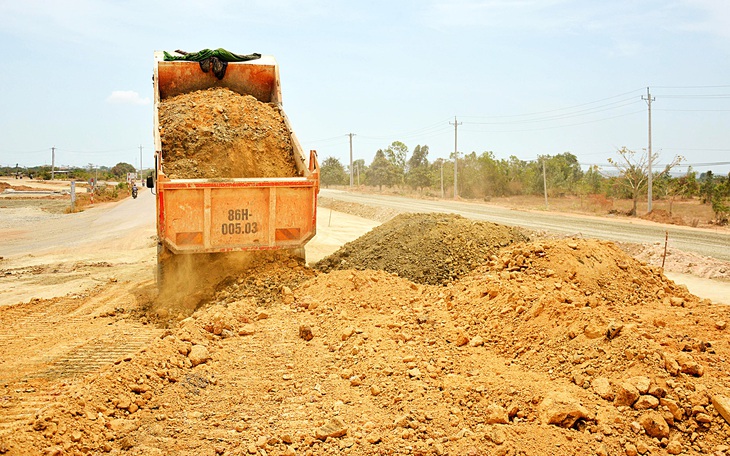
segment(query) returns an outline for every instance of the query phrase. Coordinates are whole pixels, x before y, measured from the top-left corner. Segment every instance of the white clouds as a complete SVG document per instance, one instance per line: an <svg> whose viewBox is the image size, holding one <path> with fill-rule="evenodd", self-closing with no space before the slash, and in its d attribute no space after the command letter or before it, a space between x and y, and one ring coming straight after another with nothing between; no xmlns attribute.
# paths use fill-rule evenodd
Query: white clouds
<svg viewBox="0 0 730 456"><path fill-rule="evenodd" d="M106 99L107 102L113 104L136 105L146 105L150 104L150 98L142 98L136 91L128 90L126 91L113 91Z"/></svg>
<svg viewBox="0 0 730 456"><path fill-rule="evenodd" d="M615 0L611 2L576 0L428 0L421 17L426 24L434 28L471 27L535 34L554 33L584 33L614 35L628 33L638 36L649 34L649 30L660 29L669 33L694 32L730 38L730 1L724 0L648 0L639 3L634 0Z"/></svg>
<svg viewBox="0 0 730 456"><path fill-rule="evenodd" d="M433 0L424 11L423 18L428 24L438 28L471 26L504 29L530 30L531 31L564 30L578 24L583 23L586 19L577 8L571 7L572 0Z"/></svg>
<svg viewBox="0 0 730 456"><path fill-rule="evenodd" d="M699 20L686 23L683 28L689 31L702 32L717 35L726 38L730 38L730 3L726 0L682 0L682 3L686 5L691 9L695 9L702 13L703 17Z"/></svg>

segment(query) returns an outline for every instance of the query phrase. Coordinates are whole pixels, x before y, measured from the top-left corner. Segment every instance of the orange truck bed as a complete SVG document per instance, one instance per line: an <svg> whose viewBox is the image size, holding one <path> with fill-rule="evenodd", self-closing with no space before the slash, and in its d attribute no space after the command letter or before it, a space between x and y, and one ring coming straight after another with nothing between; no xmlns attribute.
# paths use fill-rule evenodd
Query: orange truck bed
<svg viewBox="0 0 730 456"><path fill-rule="evenodd" d="M159 105L161 100L184 93L215 87L224 87L243 95L253 95L258 101L282 105L277 64L273 57L267 55L253 61L229 63L224 79L218 80L211 72L204 73L197 62L181 61L164 61L163 53L158 51L155 55L154 72L154 130L156 166L157 226L159 247L165 256L184 254L287 249L302 252L304 245L316 234L316 210L319 187L319 169L315 152L311 151L307 161L283 111L284 121L290 135L299 177L273 178L262 177L244 178L171 179L165 175L159 124Z"/></svg>

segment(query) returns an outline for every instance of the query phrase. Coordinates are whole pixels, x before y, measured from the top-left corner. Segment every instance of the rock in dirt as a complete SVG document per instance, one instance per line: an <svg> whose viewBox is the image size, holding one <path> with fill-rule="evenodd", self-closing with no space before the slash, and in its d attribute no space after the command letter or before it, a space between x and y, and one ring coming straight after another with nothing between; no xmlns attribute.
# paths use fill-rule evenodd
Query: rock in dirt
<svg viewBox="0 0 730 456"><path fill-rule="evenodd" d="M616 406L632 406L638 399L640 395L639 391L632 383L626 382L622 382L617 385L615 393L614 404Z"/></svg>
<svg viewBox="0 0 730 456"><path fill-rule="evenodd" d="M704 375L704 367L694 360L694 358L687 353L681 352L677 355L676 360L680 367L681 372L687 374L699 377L700 376Z"/></svg>
<svg viewBox="0 0 730 456"><path fill-rule="evenodd" d="M193 345L188 356L191 362L193 367L206 362L210 359L210 355L208 350L205 346L201 345Z"/></svg>
<svg viewBox="0 0 730 456"><path fill-rule="evenodd" d="M306 325L300 325L299 330L299 337L305 340L305 341L309 341L313 339L314 335L310 326Z"/></svg>
<svg viewBox="0 0 730 456"><path fill-rule="evenodd" d="M730 397L725 396L720 394L716 394L712 396L712 403L715 408L721 416L725 419L728 424L730 424Z"/></svg>
<svg viewBox="0 0 730 456"><path fill-rule="evenodd" d="M325 440L329 438L341 437L347 434L348 430L344 422L339 418L334 418L326 424L319 428L315 430L315 438L321 440Z"/></svg>
<svg viewBox="0 0 730 456"><path fill-rule="evenodd" d="M647 411L639 417L639 422L650 437L654 437L660 439L665 438L669 436L669 426L663 417L658 412L652 411Z"/></svg>
<svg viewBox="0 0 730 456"><path fill-rule="evenodd" d="M602 398L606 400L612 401L615 396L608 379L604 377L598 377L591 382L591 386L594 392Z"/></svg>
<svg viewBox="0 0 730 456"><path fill-rule="evenodd" d="M487 408L485 420L487 424L507 424L509 421L509 416L506 409L498 404L490 404Z"/></svg>
<svg viewBox="0 0 730 456"><path fill-rule="evenodd" d="M123 435L128 434L134 431L139 428L139 422L134 420L129 420L119 418L121 419L114 419L109 422L109 428L113 431L119 435Z"/></svg>
<svg viewBox="0 0 730 456"><path fill-rule="evenodd" d="M579 419L585 419L589 418L589 411L581 405L579 401L567 393L561 392L553 392L548 394L538 406L538 413L540 420L543 424L552 424L566 428L572 428Z"/></svg>

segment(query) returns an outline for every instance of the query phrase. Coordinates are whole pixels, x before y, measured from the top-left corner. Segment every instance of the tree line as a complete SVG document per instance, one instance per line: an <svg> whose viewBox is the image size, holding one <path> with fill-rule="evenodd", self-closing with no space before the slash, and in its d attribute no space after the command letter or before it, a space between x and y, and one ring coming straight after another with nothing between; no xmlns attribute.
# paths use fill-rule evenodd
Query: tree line
<svg viewBox="0 0 730 456"><path fill-rule="evenodd" d="M12 176L38 179L45 180L50 180L53 174L54 178L68 179L72 179L85 181L95 177L101 180L126 180L127 174L138 172L132 164L121 162L112 167L104 166L95 167L90 164L86 167L69 167L61 169L56 167L53 173L51 167L47 165L28 167L10 166L0 167L0 175Z"/></svg>
<svg viewBox="0 0 730 456"><path fill-rule="evenodd" d="M617 151L615 158L609 159L608 164L612 172L608 173L595 164L583 170L576 156L569 152L553 155L540 155L537 160L521 160L514 156L498 160L491 151L469 153L457 158L457 195L464 198L475 199L521 195L542 195L546 190L549 197L602 195L608 198L630 199L634 203L629 215L636 215L637 201L648 193L648 155L624 148ZM453 196L454 168L453 152L448 160L428 160L428 145L417 145L410 154L407 145L396 140L386 148L377 150L369 166L361 159L353 162L354 184L379 188L407 188L428 196ZM711 204L717 222L726 223L730 214L730 176L715 175L710 171L699 174L690 167L684 176L672 175L671 169L682 163L683 157L675 157L669 164L658 170L652 169L652 198L671 200L697 198L704 204ZM336 158L329 156L321 164L321 182L324 187L349 184L349 169ZM652 159L655 163L659 155L653 153Z"/></svg>

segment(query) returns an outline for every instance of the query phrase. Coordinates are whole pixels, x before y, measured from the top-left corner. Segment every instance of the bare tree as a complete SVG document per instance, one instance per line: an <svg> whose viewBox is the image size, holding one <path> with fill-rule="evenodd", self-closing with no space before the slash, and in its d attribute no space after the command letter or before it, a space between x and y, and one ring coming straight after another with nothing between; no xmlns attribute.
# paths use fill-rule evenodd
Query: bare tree
<svg viewBox="0 0 730 456"><path fill-rule="evenodd" d="M637 156L636 152L628 149L625 146L618 150L618 159L608 158L608 162L617 168L621 179L623 183L629 190L632 196L633 206L630 215L636 216L637 212L637 204L639 197L647 187L648 179L648 154L645 150L641 155ZM671 163L667 165L664 170L658 173L653 173L653 178L655 179L669 173L669 171L684 159L680 156L675 156ZM658 153L652 153L652 162L655 163L659 155Z"/></svg>

